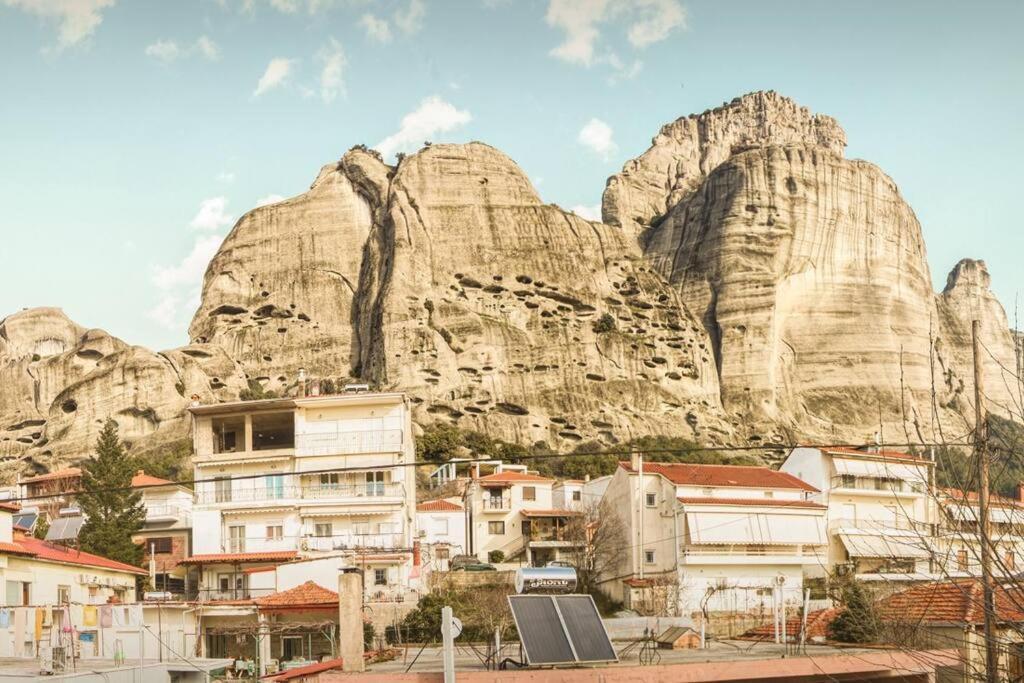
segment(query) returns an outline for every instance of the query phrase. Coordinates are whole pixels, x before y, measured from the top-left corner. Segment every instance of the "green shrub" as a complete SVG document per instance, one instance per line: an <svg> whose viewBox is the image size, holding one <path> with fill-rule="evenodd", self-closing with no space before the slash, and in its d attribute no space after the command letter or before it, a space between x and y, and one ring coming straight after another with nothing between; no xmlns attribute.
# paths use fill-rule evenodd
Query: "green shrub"
<svg viewBox="0 0 1024 683"><path fill-rule="evenodd" d="M503 551L499 550L493 550L488 553L488 559L490 563L500 563L504 561L505 555Z"/></svg>
<svg viewBox="0 0 1024 683"><path fill-rule="evenodd" d="M614 331L617 327L615 318L609 313L603 313L600 317L593 325L592 329L596 333L601 334Z"/></svg>

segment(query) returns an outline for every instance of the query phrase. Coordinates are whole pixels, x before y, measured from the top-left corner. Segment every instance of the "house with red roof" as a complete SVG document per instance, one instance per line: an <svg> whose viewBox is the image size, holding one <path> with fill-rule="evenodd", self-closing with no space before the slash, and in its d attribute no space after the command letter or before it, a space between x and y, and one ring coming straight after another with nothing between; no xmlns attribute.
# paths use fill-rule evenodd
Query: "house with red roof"
<svg viewBox="0 0 1024 683"><path fill-rule="evenodd" d="M710 611L735 611L769 609L778 596L797 605L801 602L804 570L822 562L827 544L825 506L810 499L819 490L795 476L766 467L648 462L635 455L630 461L620 462L601 501L600 522L619 530L617 548L594 551L616 556L601 569L601 587L611 596L643 614L690 614L706 609Z"/></svg>
<svg viewBox="0 0 1024 683"><path fill-rule="evenodd" d="M936 571L949 578L981 577L981 548L980 509L977 492L943 487L935 492L939 514ZM993 560L992 564L995 574L1005 578L1018 576L1024 568L1024 485L1018 487L1016 499L990 494L988 512Z"/></svg>
<svg viewBox="0 0 1024 683"><path fill-rule="evenodd" d="M534 566L542 566L549 562L567 560L578 542L569 531L571 520L578 516L576 511L555 508L553 497L554 480L527 472L511 470L499 472L471 480L466 489L467 525L469 546L466 553L485 561L516 561Z"/></svg>
<svg viewBox="0 0 1024 683"><path fill-rule="evenodd" d="M171 481L148 474L143 470L138 470L132 479L132 485L140 491L146 515L143 528L131 538L144 548L143 566L154 570L152 591L181 598L190 595L197 579L180 561L192 555L192 515L193 495L191 489Z"/></svg>
<svg viewBox="0 0 1024 683"><path fill-rule="evenodd" d="M448 570L451 556L465 554L468 544L466 536L466 510L460 498L443 498L418 503L416 510L416 526L423 564L426 570Z"/></svg>
<svg viewBox="0 0 1024 683"><path fill-rule="evenodd" d="M938 521L929 491L932 482L934 463L930 460L913 454L873 447L854 448L805 446L792 449L780 469L808 482L819 490L811 497L828 508L829 551L827 561L811 574L822 577L832 567L855 574L858 579L887 584L936 579L935 558L941 551L933 534L933 527Z"/></svg>

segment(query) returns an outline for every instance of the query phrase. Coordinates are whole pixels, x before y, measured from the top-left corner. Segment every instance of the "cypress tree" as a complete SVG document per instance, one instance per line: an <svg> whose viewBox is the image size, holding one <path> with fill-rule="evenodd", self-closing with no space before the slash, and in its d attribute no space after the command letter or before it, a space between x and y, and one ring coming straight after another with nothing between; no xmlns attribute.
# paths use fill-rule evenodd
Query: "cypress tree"
<svg viewBox="0 0 1024 683"><path fill-rule="evenodd" d="M82 492L78 497L78 502L86 519L79 536L81 550L133 565L140 565L144 549L132 541L131 535L142 528L146 515L141 492L130 489L135 470L134 460L126 454L119 438L117 424L109 418L99 435L94 458L85 462L82 467Z"/></svg>
<svg viewBox="0 0 1024 683"><path fill-rule="evenodd" d="M869 594L860 583L852 579L848 584L843 586L842 595L843 611L835 618L830 627L830 635L836 641L848 643L868 643L877 642L879 637L881 624Z"/></svg>

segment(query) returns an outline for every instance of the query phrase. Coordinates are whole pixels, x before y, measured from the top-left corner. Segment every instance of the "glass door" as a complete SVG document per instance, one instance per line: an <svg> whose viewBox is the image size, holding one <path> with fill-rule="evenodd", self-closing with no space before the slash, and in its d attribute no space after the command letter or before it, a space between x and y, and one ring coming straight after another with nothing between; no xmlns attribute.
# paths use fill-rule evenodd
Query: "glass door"
<svg viewBox="0 0 1024 683"><path fill-rule="evenodd" d="M366 473L366 496L381 496L385 495L385 484L384 480L385 472L380 471Z"/></svg>

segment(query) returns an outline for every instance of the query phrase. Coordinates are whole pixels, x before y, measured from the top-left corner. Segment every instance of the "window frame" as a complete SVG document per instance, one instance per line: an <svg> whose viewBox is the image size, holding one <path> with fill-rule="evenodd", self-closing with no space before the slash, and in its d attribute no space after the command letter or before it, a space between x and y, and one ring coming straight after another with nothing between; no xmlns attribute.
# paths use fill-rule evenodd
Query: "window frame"
<svg viewBox="0 0 1024 683"><path fill-rule="evenodd" d="M656 554L655 550L651 549L644 549L644 555L643 559L645 565L651 565L656 564Z"/></svg>
<svg viewBox="0 0 1024 683"><path fill-rule="evenodd" d="M644 501L645 507L649 508L653 508L657 507L657 493L653 492L645 492L645 497Z"/></svg>
<svg viewBox="0 0 1024 683"><path fill-rule="evenodd" d="M522 491L521 493L523 501L536 501L536 486L522 486Z"/></svg>
<svg viewBox="0 0 1024 683"><path fill-rule="evenodd" d="M492 536L504 536L506 532L505 520L490 520L488 523L488 534ZM495 531L493 530L500 527L500 531Z"/></svg>

